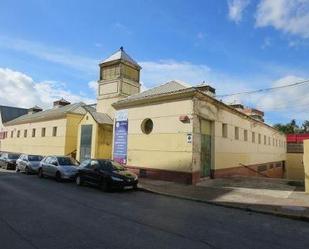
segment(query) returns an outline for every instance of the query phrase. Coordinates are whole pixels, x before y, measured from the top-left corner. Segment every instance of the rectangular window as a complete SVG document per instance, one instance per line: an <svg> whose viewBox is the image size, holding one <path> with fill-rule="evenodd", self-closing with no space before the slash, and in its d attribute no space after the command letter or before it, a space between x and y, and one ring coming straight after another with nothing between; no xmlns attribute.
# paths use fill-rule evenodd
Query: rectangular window
<svg viewBox="0 0 309 249"><path fill-rule="evenodd" d="M275 138L273 138L273 146L275 146Z"/></svg>
<svg viewBox="0 0 309 249"><path fill-rule="evenodd" d="M261 134L258 134L258 143L261 144Z"/></svg>
<svg viewBox="0 0 309 249"><path fill-rule="evenodd" d="M54 137L57 136L57 127L53 127L52 137L53 135Z"/></svg>
<svg viewBox="0 0 309 249"><path fill-rule="evenodd" d="M271 139L272 138L268 137L268 145L271 145Z"/></svg>
<svg viewBox="0 0 309 249"><path fill-rule="evenodd" d="M36 129L32 129L32 137L35 137Z"/></svg>
<svg viewBox="0 0 309 249"><path fill-rule="evenodd" d="M24 130L24 136L26 139L27 135L27 130Z"/></svg>
<svg viewBox="0 0 309 249"><path fill-rule="evenodd" d="M13 138L14 131L11 131L11 138Z"/></svg>
<svg viewBox="0 0 309 249"><path fill-rule="evenodd" d="M223 123L222 126L222 137L223 137L227 138L228 136L228 125L225 123Z"/></svg>
<svg viewBox="0 0 309 249"><path fill-rule="evenodd" d="M19 139L20 135L20 130L18 130L17 132L17 136Z"/></svg>
<svg viewBox="0 0 309 249"><path fill-rule="evenodd" d="M244 141L248 141L248 131L246 130L244 130Z"/></svg>
<svg viewBox="0 0 309 249"><path fill-rule="evenodd" d="M41 132L41 136L44 137L45 137L46 132L46 128L42 128Z"/></svg>
<svg viewBox="0 0 309 249"><path fill-rule="evenodd" d="M255 132L252 132L252 143L255 143Z"/></svg>
<svg viewBox="0 0 309 249"><path fill-rule="evenodd" d="M265 146L267 142L266 141L267 139L265 134L264 137L264 144Z"/></svg>
<svg viewBox="0 0 309 249"><path fill-rule="evenodd" d="M235 127L235 140L239 140L239 127Z"/></svg>

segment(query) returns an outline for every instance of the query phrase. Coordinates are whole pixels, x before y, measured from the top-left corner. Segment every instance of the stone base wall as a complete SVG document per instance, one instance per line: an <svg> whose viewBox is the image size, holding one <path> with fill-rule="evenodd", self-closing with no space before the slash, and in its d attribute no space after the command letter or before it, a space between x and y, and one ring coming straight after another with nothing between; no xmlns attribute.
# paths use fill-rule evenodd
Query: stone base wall
<svg viewBox="0 0 309 249"><path fill-rule="evenodd" d="M164 170L158 169L144 168L133 166L126 166L128 169L136 174L141 178L146 178L158 180L162 180L175 182L187 184L193 184L199 181L199 172L194 173L184 172L174 171Z"/></svg>
<svg viewBox="0 0 309 249"><path fill-rule="evenodd" d="M282 178L284 177L285 167L285 161L280 161L278 162L273 162L261 164L253 165L230 168L216 170L212 170L211 174L211 178L223 178L237 176L248 176L261 177ZM146 178L158 180L162 180L175 182L187 184L195 184L201 180L200 171L189 173L190 172L185 172L171 171L159 169L143 168L135 166L126 166L128 169L136 174L141 178Z"/></svg>
<svg viewBox="0 0 309 249"><path fill-rule="evenodd" d="M262 164L250 165L236 167L223 169L213 170L212 173L213 178L227 177L238 176L248 176L261 177L282 178L284 177L285 169L285 162L283 161L280 161L276 162L270 162Z"/></svg>

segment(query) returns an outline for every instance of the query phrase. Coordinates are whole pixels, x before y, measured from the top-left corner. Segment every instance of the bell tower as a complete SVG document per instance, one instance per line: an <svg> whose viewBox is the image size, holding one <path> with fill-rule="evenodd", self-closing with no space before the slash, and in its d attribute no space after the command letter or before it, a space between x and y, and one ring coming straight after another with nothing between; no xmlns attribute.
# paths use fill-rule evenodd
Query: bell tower
<svg viewBox="0 0 309 249"><path fill-rule="evenodd" d="M121 99L140 92L140 72L141 68L124 50L122 46L121 48L109 57L99 64L100 68L100 76L98 82L97 110L97 112L107 113L113 119L115 110L111 105Z"/></svg>

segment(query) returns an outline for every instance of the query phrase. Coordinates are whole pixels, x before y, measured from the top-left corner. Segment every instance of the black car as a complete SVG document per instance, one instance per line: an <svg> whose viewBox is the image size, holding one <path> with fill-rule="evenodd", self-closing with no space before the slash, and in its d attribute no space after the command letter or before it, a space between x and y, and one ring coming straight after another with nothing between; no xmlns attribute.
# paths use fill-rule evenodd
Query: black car
<svg viewBox="0 0 309 249"><path fill-rule="evenodd" d="M10 169L15 170L16 168L16 161L20 156L20 154L14 153L8 153L4 152L6 153L2 153L0 159L0 167L4 168L5 169Z"/></svg>
<svg viewBox="0 0 309 249"><path fill-rule="evenodd" d="M136 189L138 182L138 177L133 173L129 171L124 167L120 164L116 162L111 160L101 159L90 159L82 162L78 168L78 172L76 176L76 184L81 185L85 183L98 186L104 191L108 191L114 188L121 189L127 188L131 188Z"/></svg>

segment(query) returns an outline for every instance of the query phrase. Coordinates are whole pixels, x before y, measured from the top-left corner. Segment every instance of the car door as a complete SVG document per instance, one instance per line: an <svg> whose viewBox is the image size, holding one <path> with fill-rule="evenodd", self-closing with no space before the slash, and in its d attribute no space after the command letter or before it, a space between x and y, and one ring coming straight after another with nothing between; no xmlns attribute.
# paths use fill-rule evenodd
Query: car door
<svg viewBox="0 0 309 249"><path fill-rule="evenodd" d="M83 181L88 182L89 182L89 177L88 173L90 172L88 172L90 169L90 161L92 160L85 160L80 164L79 169L79 173L83 180Z"/></svg>
<svg viewBox="0 0 309 249"><path fill-rule="evenodd" d="M50 175L52 176L56 176L56 172L58 171L59 164L57 159L56 157L52 157L52 158L49 165L48 164L50 171Z"/></svg>
<svg viewBox="0 0 309 249"><path fill-rule="evenodd" d="M85 169L84 174L87 182L97 185L100 182L98 181L99 175L99 171L98 173L99 168L98 167L99 165L97 160L90 160L90 162Z"/></svg>
<svg viewBox="0 0 309 249"><path fill-rule="evenodd" d="M21 159L20 162L20 166L21 170L25 171L26 165L27 161L26 163L27 159L27 156L25 155L21 155L23 156L19 159Z"/></svg>
<svg viewBox="0 0 309 249"><path fill-rule="evenodd" d="M9 153L5 153L2 155L1 162L1 167L5 168L7 164L8 154Z"/></svg>
<svg viewBox="0 0 309 249"><path fill-rule="evenodd" d="M47 157L42 164L42 168L45 175L50 176L51 176L51 168L50 164L52 160L52 157Z"/></svg>
<svg viewBox="0 0 309 249"><path fill-rule="evenodd" d="M17 168L20 170L22 170L22 162L24 155L23 154L17 159L16 164Z"/></svg>
<svg viewBox="0 0 309 249"><path fill-rule="evenodd" d="M4 163L5 153L2 153L0 159L0 167L3 167L4 165Z"/></svg>

